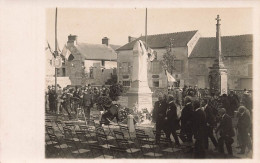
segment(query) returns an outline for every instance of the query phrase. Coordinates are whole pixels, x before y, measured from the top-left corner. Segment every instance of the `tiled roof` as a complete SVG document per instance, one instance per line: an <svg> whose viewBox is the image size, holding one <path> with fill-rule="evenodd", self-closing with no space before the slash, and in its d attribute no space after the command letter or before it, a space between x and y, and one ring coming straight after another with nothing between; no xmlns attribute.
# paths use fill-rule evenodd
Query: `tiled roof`
<svg viewBox="0 0 260 163"><path fill-rule="evenodd" d="M170 39L174 39L173 42L173 47L182 47L187 46L187 44L195 34L196 34L197 30L193 31L188 31L172 33L163 34L151 35L147 35L147 42L150 48L164 48L169 45L170 41ZM136 41L140 40L145 41L145 36L141 36L135 40L129 43L128 43L121 47L117 49L117 51L126 50L132 50L134 45Z"/></svg>
<svg viewBox="0 0 260 163"><path fill-rule="evenodd" d="M109 60L113 61L117 60L117 55L115 51L112 47L104 45L105 44L94 44L82 43L78 43L76 47L79 52L84 56L86 60Z"/></svg>
<svg viewBox="0 0 260 163"><path fill-rule="evenodd" d="M115 50L121 47L120 45L109 44L110 47L114 50Z"/></svg>
<svg viewBox="0 0 260 163"><path fill-rule="evenodd" d="M222 55L227 57L242 56L248 56L252 55L253 41L253 35L251 34L247 34L247 35L227 36L225 36L221 37L222 51ZM215 37L211 37L205 38L201 37L198 41L193 50L191 53L189 58L214 57L215 57L215 53L216 39Z"/></svg>

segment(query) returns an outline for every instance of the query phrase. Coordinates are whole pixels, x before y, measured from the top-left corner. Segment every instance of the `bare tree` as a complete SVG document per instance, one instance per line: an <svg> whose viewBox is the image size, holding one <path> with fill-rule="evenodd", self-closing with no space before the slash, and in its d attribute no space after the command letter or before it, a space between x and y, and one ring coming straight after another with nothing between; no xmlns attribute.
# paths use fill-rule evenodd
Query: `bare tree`
<svg viewBox="0 0 260 163"><path fill-rule="evenodd" d="M162 63L164 70L166 70L172 75L175 69L175 67L174 62L176 57L172 51L173 39L170 39L169 45L166 48L166 52L163 56Z"/></svg>

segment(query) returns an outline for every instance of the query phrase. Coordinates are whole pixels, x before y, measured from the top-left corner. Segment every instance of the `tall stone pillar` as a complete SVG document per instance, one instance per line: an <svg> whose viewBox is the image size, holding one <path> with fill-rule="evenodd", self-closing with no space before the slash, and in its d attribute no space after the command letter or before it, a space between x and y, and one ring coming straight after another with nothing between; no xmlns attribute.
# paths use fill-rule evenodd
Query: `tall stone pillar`
<svg viewBox="0 0 260 163"><path fill-rule="evenodd" d="M225 94L227 94L227 79L228 81L227 74L227 70L224 65L222 58L221 45L221 40L220 23L221 19L220 18L218 14L216 20L217 20L216 29L216 46L215 57L214 63L212 67L209 67L210 71L209 72L209 82L210 92L213 93L220 93L220 95Z"/></svg>
<svg viewBox="0 0 260 163"><path fill-rule="evenodd" d="M133 50L133 60L132 79L133 81L129 90L127 93L128 99L128 107L131 108L136 107L138 111L142 111L141 110L146 108L150 113L153 107L152 104L152 92L148 85L147 72L147 65L149 58L147 50L145 48L144 44L140 40L135 43Z"/></svg>

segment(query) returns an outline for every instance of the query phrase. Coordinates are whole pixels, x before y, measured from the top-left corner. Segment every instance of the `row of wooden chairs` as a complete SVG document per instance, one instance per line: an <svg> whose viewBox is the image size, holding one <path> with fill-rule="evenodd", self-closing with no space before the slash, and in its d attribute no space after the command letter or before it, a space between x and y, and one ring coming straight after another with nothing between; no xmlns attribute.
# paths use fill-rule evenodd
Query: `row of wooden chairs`
<svg viewBox="0 0 260 163"><path fill-rule="evenodd" d="M86 153L90 150L92 153L92 157L94 157L92 150L99 150L102 155L97 157L106 158L109 156L113 158L122 157L135 157L135 154L141 152L144 157L161 157L165 154L162 153L173 153L179 150L173 147L171 141L166 139L164 133L162 132L159 133L153 130L154 135L159 134L161 135L160 144L155 144L154 138L150 138L145 132L144 130L139 129L135 129L136 137L132 137L127 126L119 125L119 130L114 130L110 128L108 134L105 131L103 127L91 120L86 123L89 125L79 125L78 128L72 123L65 122L64 124L59 121L54 121L59 131L64 135L63 140L67 143L67 147L70 146L75 150L69 152L76 154ZM79 142L81 144L86 144L86 146L83 146L84 148L75 147L75 142ZM55 134L54 130L49 127L47 127L49 134ZM66 146L60 143L61 147L56 145L61 149ZM115 140L116 144L110 143L111 140ZM168 148L163 149L163 145L168 145ZM89 138L96 138L96 140L91 139ZM124 154L118 156L117 154ZM48 123L52 123L49 120ZM102 152L100 151L102 148Z"/></svg>

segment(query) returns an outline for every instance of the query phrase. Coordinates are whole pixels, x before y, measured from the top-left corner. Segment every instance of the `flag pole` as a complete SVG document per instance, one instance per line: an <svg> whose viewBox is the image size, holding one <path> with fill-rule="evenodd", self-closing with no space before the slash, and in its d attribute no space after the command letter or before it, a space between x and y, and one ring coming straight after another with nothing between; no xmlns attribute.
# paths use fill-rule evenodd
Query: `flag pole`
<svg viewBox="0 0 260 163"><path fill-rule="evenodd" d="M56 58L58 54L56 53L58 53L57 50L57 8L56 6L55 19L55 53L54 51L55 55L54 53L55 57ZM57 93L57 69L55 66L55 93Z"/></svg>
<svg viewBox="0 0 260 163"><path fill-rule="evenodd" d="M145 37L146 49L148 49L147 36L147 9L146 7L146 11L145 22Z"/></svg>

